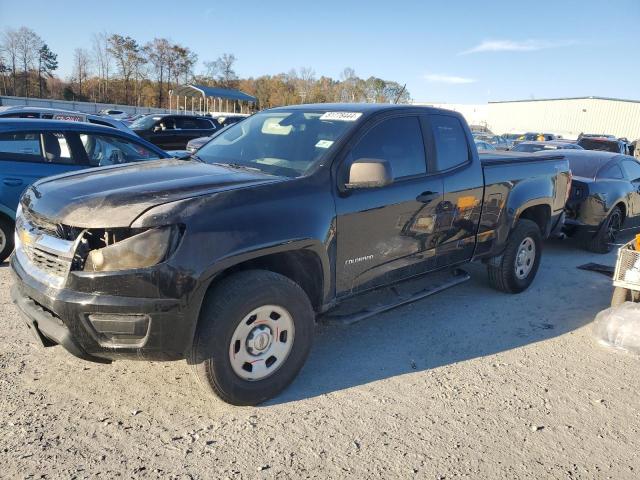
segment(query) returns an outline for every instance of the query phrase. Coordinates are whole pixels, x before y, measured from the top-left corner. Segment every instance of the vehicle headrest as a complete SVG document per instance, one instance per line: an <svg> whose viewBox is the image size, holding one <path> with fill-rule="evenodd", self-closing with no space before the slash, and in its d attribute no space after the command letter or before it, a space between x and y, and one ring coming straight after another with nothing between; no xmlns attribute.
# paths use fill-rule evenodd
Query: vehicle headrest
<svg viewBox="0 0 640 480"><path fill-rule="evenodd" d="M61 152L61 148L58 140L54 134L50 133L44 133L43 135L45 155L47 161L52 162L60 158Z"/></svg>

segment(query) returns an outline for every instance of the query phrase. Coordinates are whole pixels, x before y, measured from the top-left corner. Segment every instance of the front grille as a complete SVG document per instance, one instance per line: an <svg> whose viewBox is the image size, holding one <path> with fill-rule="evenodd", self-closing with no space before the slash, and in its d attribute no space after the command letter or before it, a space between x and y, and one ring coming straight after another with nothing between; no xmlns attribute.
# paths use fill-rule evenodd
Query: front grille
<svg viewBox="0 0 640 480"><path fill-rule="evenodd" d="M52 222L24 208L22 214L16 220L16 231L19 242L17 253L23 264L27 262L30 266L32 274L53 285L58 286L62 285L71 268L75 245L74 239L78 237L74 230Z"/></svg>
<svg viewBox="0 0 640 480"><path fill-rule="evenodd" d="M36 248L24 246L24 251L31 262L38 268L51 275L62 277L66 276L70 269L71 265L71 260Z"/></svg>

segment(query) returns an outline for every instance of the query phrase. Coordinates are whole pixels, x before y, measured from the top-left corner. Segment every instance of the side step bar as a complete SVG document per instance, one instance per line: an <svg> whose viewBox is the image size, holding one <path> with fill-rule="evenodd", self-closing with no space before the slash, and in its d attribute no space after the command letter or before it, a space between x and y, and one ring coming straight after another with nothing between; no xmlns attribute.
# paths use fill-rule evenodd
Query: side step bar
<svg viewBox="0 0 640 480"><path fill-rule="evenodd" d="M346 326L350 325L379 314L396 308L425 298L455 286L469 280L471 277L466 271L455 269L450 277L431 286L409 295L402 295L398 293L395 287L391 287L397 298L386 304L368 307L354 313L348 314L340 314L337 309L332 312L331 311L323 315L320 320L328 323Z"/></svg>

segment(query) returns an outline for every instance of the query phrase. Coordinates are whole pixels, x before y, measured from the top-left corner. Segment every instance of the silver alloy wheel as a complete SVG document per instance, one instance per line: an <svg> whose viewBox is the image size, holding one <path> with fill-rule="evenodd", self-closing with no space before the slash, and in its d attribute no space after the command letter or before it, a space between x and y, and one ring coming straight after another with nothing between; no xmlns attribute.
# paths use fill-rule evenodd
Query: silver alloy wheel
<svg viewBox="0 0 640 480"><path fill-rule="evenodd" d="M4 250L6 247L7 241L5 233L0 228L0 252L4 251Z"/></svg>
<svg viewBox="0 0 640 480"><path fill-rule="evenodd" d="M535 243L531 237L526 237L519 246L516 254L515 263L515 273L517 278L521 280L526 279L532 269L535 262L536 250Z"/></svg>
<svg viewBox="0 0 640 480"><path fill-rule="evenodd" d="M229 348L229 358L234 372L242 379L252 381L261 380L273 374L283 365L291 351L293 345L295 332L293 320L289 312L280 306L270 305L265 305L255 309L242 319L234 331Z"/></svg>

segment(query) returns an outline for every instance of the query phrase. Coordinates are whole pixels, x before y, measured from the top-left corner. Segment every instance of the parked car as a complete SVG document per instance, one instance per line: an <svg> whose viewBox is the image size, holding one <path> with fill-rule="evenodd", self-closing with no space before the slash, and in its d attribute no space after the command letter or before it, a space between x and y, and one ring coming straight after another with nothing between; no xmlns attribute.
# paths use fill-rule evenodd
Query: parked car
<svg viewBox="0 0 640 480"><path fill-rule="evenodd" d="M4 261L13 249L14 220L20 195L31 183L41 178L81 169L170 157L166 152L134 135L110 128L79 122L47 120L0 119L0 262Z"/></svg>
<svg viewBox="0 0 640 480"><path fill-rule="evenodd" d="M496 149L493 145L485 141L479 140L476 138L474 141L475 145L478 150L495 151Z"/></svg>
<svg viewBox="0 0 640 480"><path fill-rule="evenodd" d="M572 189L566 208L565 232L571 236L575 236L586 249L598 253L608 253L615 243L619 230L628 227L637 227L640 223L640 162L635 157L602 151L575 150L563 152L570 164L573 175Z"/></svg>
<svg viewBox="0 0 640 480"><path fill-rule="evenodd" d="M193 139L200 137L208 136L214 133L220 127L214 119L202 116L180 115L148 115L137 120L130 125L133 131L141 137L162 148L167 149L185 149L188 142Z"/></svg>
<svg viewBox="0 0 640 480"><path fill-rule="evenodd" d="M627 141L613 137L605 136L598 137L596 136L589 136L583 135L577 142L584 150L593 150L624 154L626 155L630 153L629 145Z"/></svg>
<svg viewBox="0 0 640 480"><path fill-rule="evenodd" d="M521 142L526 141L549 141L556 140L557 138L556 134L546 133L528 132L518 137L514 142L513 140L513 147Z"/></svg>
<svg viewBox="0 0 640 480"><path fill-rule="evenodd" d="M473 135L476 141L481 141L485 143L490 144L493 148L493 150L500 150L504 151L509 150L510 144L507 140L500 136L496 135L490 135L482 134L478 133Z"/></svg>
<svg viewBox="0 0 640 480"><path fill-rule="evenodd" d="M514 146L511 150L515 152L526 152L531 153L543 150L557 150L562 149L583 150L583 148L573 142L557 141L524 141Z"/></svg>
<svg viewBox="0 0 640 480"><path fill-rule="evenodd" d="M123 122L119 120L101 116L81 112L40 107L20 106L10 106L8 107L0 107L0 119L7 118L37 119L74 121L83 122L110 127L129 133L133 133L131 129Z"/></svg>
<svg viewBox="0 0 640 480"><path fill-rule="evenodd" d="M196 152L200 148L213 138L221 133L237 122L234 122L216 130L215 134L205 137L201 137L191 140L187 143L186 150L187 152L192 153Z"/></svg>
<svg viewBox="0 0 640 480"><path fill-rule="evenodd" d="M506 141L508 143L508 147L507 150L509 150L514 146L514 142L520 137L524 134L514 133L506 133L501 135Z"/></svg>
<svg viewBox="0 0 640 480"><path fill-rule="evenodd" d="M228 114L230 115L218 116L216 119L219 125L223 127L228 126L243 120L249 116L249 114Z"/></svg>
<svg viewBox="0 0 640 480"><path fill-rule="evenodd" d="M366 104L322 104L285 107L260 112L215 137L197 153L202 162L166 160L43 179L24 192L17 221L18 244L11 262L15 280L12 296L32 330L45 345L60 344L77 357L105 363L117 359L187 359L208 390L233 404L257 404L277 394L295 378L311 348L315 319L355 295L419 275L454 268L474 260L487 262L490 283L502 292L519 293L532 283L540 262L542 239L560 229L571 176L567 160L557 155L537 158L531 155L495 153L479 158L469 129L460 113L426 107ZM371 315L442 290L441 285L365 313ZM444 284L449 287L470 277L459 273ZM428 135L433 147L425 150L424 135Z"/></svg>
<svg viewBox="0 0 640 480"><path fill-rule="evenodd" d="M107 116L120 120L124 120L128 119L131 115L127 112L121 110L115 109L104 109L98 112L100 115Z"/></svg>

